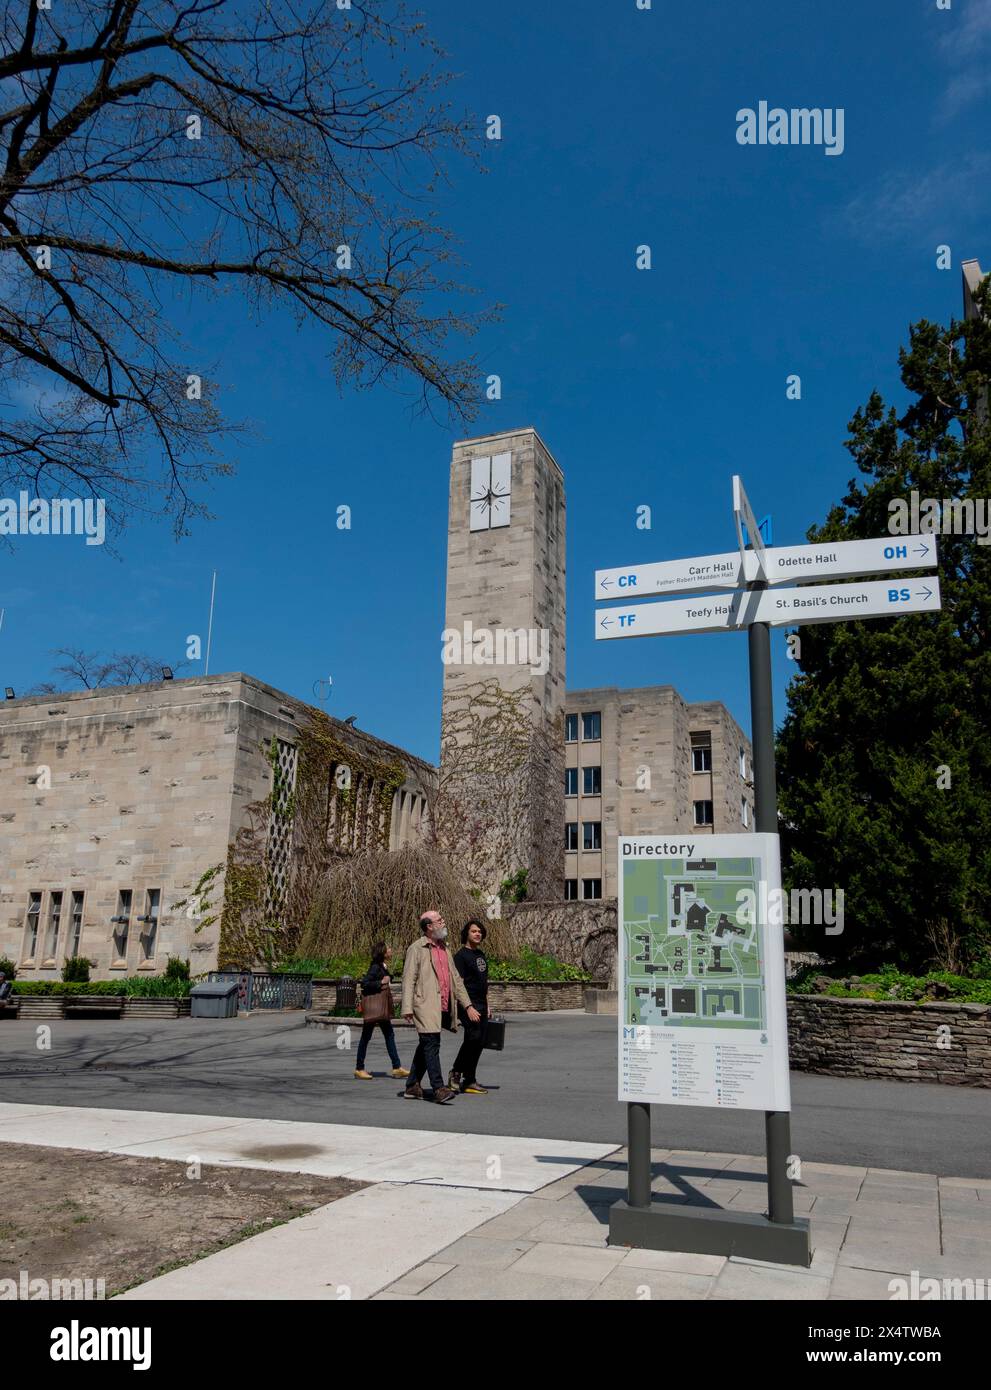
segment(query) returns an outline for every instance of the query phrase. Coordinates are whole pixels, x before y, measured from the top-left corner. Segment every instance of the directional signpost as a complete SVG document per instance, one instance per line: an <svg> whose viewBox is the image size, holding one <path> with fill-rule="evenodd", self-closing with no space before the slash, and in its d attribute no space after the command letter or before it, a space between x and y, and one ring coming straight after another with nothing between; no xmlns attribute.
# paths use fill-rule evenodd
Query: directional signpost
<svg viewBox="0 0 991 1390"><path fill-rule="evenodd" d="M791 1151L783 970L767 955L781 949L781 937L766 916L743 929L726 894L749 874L769 889L779 860L769 627L934 612L941 608L938 578L904 578L904 572L935 569L938 556L933 536L888 537L790 547L766 547L739 476L733 478L733 507L739 551L595 572L595 600L615 603L596 612L596 640L684 633L747 630L749 655L756 835L731 837L733 850L689 836L620 837L620 949L630 955L621 957L620 1096L628 1108L628 1198L610 1211L610 1240L617 1244L741 1256L807 1266L811 1260L808 1219L795 1219L788 1165ZM768 1201L767 1216L708 1208L666 1208L651 1201L650 1176L650 1100L765 1109ZM696 593L691 599L631 604L630 600L679 593ZM628 860L632 903L623 895ZM816 581L845 578L857 582L823 584ZM881 573L898 577L878 580L861 578ZM671 971L678 987L662 984Z"/></svg>
<svg viewBox="0 0 991 1390"><path fill-rule="evenodd" d="M921 580L874 581L809 587L739 590L727 595L716 595L600 610L596 622L596 637L600 639L736 630L757 622L776 626L838 621L853 618L892 616L940 610L939 580L932 578Z"/></svg>
<svg viewBox="0 0 991 1390"><path fill-rule="evenodd" d="M890 537L765 549L761 576L756 554L752 551L727 553L597 571L595 577L596 600L628 600L667 594L698 592L711 589L734 589L763 577L769 585L813 583L824 580L934 568L939 560L934 536L906 536L902 542Z"/></svg>

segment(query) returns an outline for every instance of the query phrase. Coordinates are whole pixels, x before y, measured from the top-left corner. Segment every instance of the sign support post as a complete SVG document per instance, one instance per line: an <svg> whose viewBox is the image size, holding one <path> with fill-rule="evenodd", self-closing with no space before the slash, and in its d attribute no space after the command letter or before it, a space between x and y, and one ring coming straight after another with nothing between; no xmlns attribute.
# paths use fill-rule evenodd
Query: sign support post
<svg viewBox="0 0 991 1390"><path fill-rule="evenodd" d="M644 1209L651 1207L651 1108L649 1102L632 1102L627 1104L628 1134L628 1203L631 1208Z"/></svg>
<svg viewBox="0 0 991 1390"><path fill-rule="evenodd" d="M755 832L778 834L770 634L768 623L754 622L748 628L748 646L755 808ZM768 1205L768 1218L773 1223L791 1225L794 1221L793 1193L787 1170L791 1147L789 1111L765 1111ZM766 581L760 580L749 585L750 590L767 588Z"/></svg>

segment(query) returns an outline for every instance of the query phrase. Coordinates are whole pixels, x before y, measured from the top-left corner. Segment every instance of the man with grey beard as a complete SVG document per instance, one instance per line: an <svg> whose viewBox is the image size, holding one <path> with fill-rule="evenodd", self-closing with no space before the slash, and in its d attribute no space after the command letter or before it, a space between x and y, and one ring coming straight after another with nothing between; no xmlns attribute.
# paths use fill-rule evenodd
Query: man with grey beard
<svg viewBox="0 0 991 1390"><path fill-rule="evenodd" d="M432 909L423 913L419 921L421 936L406 951L402 980L402 1014L414 1024L420 1037L404 1092L404 1098L423 1099L420 1082L424 1072L428 1073L436 1103L448 1104L458 1092L444 1085L440 1059L440 1035L442 1028L455 1033L459 1029L455 1002L463 1007L469 1020L476 1024L481 1016L472 1005L447 944L448 930L440 913Z"/></svg>

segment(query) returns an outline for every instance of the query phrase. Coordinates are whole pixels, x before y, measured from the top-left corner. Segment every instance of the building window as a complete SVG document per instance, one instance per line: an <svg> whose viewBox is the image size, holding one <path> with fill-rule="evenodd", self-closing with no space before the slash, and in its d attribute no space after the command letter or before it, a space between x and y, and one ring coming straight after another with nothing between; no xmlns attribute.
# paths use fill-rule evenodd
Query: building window
<svg viewBox="0 0 991 1390"><path fill-rule="evenodd" d="M710 731L702 731L690 733L690 739L692 762L692 771L696 773L706 773L712 771L712 740Z"/></svg>
<svg viewBox="0 0 991 1390"><path fill-rule="evenodd" d="M578 899L578 879L565 879L564 884L566 901L573 901Z"/></svg>
<svg viewBox="0 0 991 1390"><path fill-rule="evenodd" d="M58 949L63 895L62 891L54 891L49 894L49 905L43 958L46 963L55 961Z"/></svg>
<svg viewBox="0 0 991 1390"><path fill-rule="evenodd" d="M141 955L142 963L149 963L154 961L159 920L161 890L157 889L147 889L145 913L139 920L141 924L140 937Z"/></svg>
<svg viewBox="0 0 991 1390"><path fill-rule="evenodd" d="M747 776L746 759L746 753L745 748L741 747L739 749L739 765L740 777L745 780Z"/></svg>
<svg viewBox="0 0 991 1390"><path fill-rule="evenodd" d="M37 949L42 898L42 892L30 892L26 921L24 952L23 958L25 962L34 961Z"/></svg>
<svg viewBox="0 0 991 1390"><path fill-rule="evenodd" d="M112 936L115 955L114 965L126 965L126 960L132 901L132 890L127 890L119 890L117 912L113 920L113 932Z"/></svg>
<svg viewBox="0 0 991 1390"><path fill-rule="evenodd" d="M565 768L565 796L576 796L578 793L578 768Z"/></svg>
<svg viewBox="0 0 991 1390"><path fill-rule="evenodd" d="M567 714L565 720L565 743L577 742L578 738L578 714Z"/></svg>
<svg viewBox="0 0 991 1390"><path fill-rule="evenodd" d="M693 801L694 819L694 825L713 825L713 802L706 800Z"/></svg>
<svg viewBox="0 0 991 1390"><path fill-rule="evenodd" d="M597 878L587 878L582 880L582 896L583 900L595 900L600 899L602 895L601 888L601 879Z"/></svg>
<svg viewBox="0 0 991 1390"><path fill-rule="evenodd" d="M566 851L576 851L578 847L578 822L567 822L565 825L565 847Z"/></svg>
<svg viewBox="0 0 991 1390"><path fill-rule="evenodd" d="M596 712L582 714L582 741L599 741L601 736L601 714Z"/></svg>
<svg viewBox="0 0 991 1390"><path fill-rule="evenodd" d="M749 828L749 805L746 799L741 799L741 819L744 826Z"/></svg>
<svg viewBox="0 0 991 1390"><path fill-rule="evenodd" d="M72 957L77 957L80 953L84 895L82 891L73 891L71 897L70 946L68 954Z"/></svg>
<svg viewBox="0 0 991 1390"><path fill-rule="evenodd" d="M601 822L583 822L582 828L583 832L583 849L587 851L601 850Z"/></svg>
<svg viewBox="0 0 991 1390"><path fill-rule="evenodd" d="M601 768L597 766L583 768L583 793L586 795L601 795Z"/></svg>

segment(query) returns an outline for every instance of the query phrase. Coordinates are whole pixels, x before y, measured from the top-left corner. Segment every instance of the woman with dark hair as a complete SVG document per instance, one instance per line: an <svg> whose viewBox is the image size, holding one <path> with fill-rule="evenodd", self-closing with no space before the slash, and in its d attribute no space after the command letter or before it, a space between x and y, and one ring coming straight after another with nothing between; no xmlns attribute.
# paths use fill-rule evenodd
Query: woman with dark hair
<svg viewBox="0 0 991 1390"><path fill-rule="evenodd" d="M389 1008L389 1017L369 1022L364 1022L358 1047L354 1079L373 1079L372 1074L364 1068L368 1044L376 1027L381 1027L392 1065L391 1076L397 1078L406 1078L409 1074L408 1070L403 1068L396 1044ZM371 964L361 982L362 998L388 991L391 998L390 977L387 964L392 955L391 948L383 941L374 945Z"/></svg>
<svg viewBox="0 0 991 1390"><path fill-rule="evenodd" d="M485 926L476 919L470 919L465 925L461 934L462 947L453 958L472 1004L478 1015L478 1021L473 1024L462 1007L458 1006L459 1019L464 1030L463 1041L448 1080L448 1088L467 1094L488 1094L487 1090L477 1082L476 1069L484 1046L485 1024L491 1014L487 999L488 978L486 958L480 947L487 934Z"/></svg>

